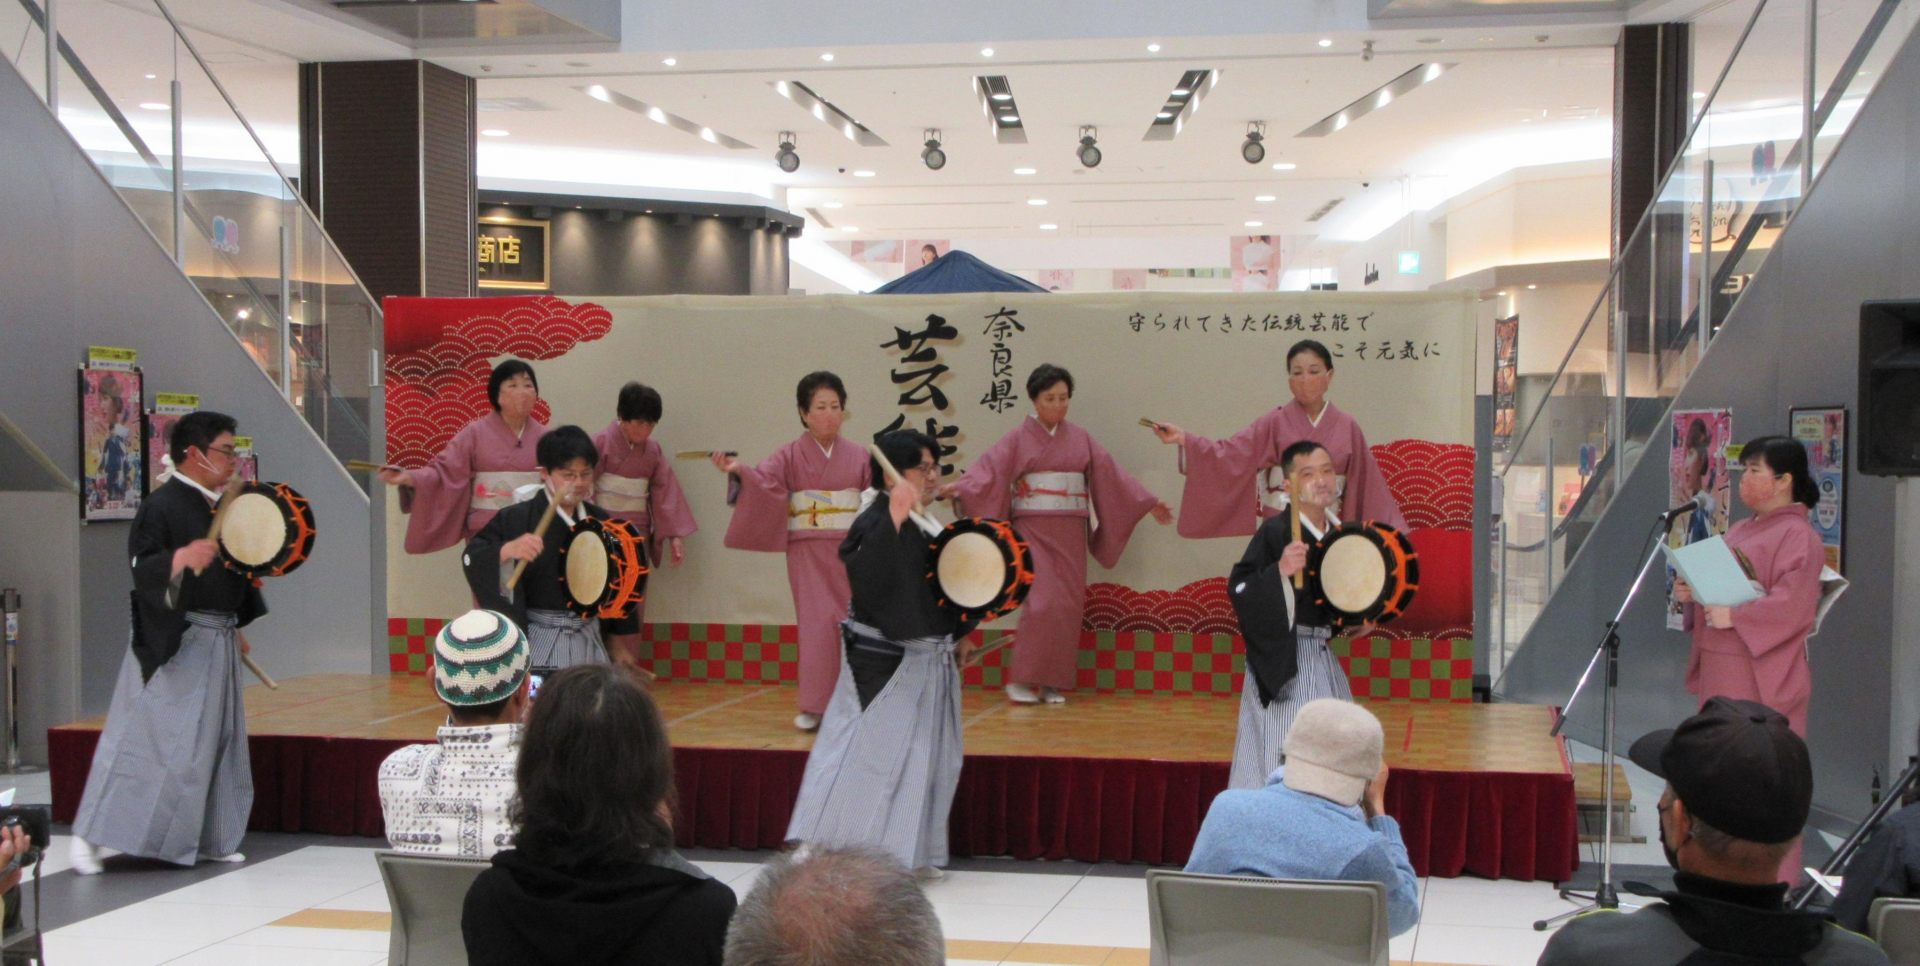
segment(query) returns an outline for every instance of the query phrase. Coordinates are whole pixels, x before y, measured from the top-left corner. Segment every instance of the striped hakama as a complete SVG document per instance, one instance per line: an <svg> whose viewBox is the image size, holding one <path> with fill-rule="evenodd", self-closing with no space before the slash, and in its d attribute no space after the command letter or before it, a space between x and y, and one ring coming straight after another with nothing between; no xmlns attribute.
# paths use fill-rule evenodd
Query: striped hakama
<svg viewBox="0 0 1920 966"><path fill-rule="evenodd" d="M124 658L103 733L97 746L72 832L87 842L132 855L192 866L200 855L222 856L237 852L245 832L253 798L234 615L194 611L187 614L188 623L178 651L143 682L139 660L131 650Z"/></svg>
<svg viewBox="0 0 1920 966"><path fill-rule="evenodd" d="M1259 789L1266 785L1268 777L1282 762L1285 737L1299 709L1312 700L1323 698L1352 699L1349 681L1336 656L1330 650L1331 629L1325 627L1299 626L1296 630L1298 668L1294 678L1279 690L1271 704L1262 706L1257 689L1249 679L1243 687L1229 785L1232 789Z"/></svg>
<svg viewBox="0 0 1920 966"><path fill-rule="evenodd" d="M604 663L608 660L601 637L598 618L589 619L564 610L529 609L526 630L531 658L531 667L564 668L578 664Z"/></svg>
<svg viewBox="0 0 1920 966"><path fill-rule="evenodd" d="M843 626L850 636L879 641L905 650L898 668L863 710L850 661L840 662L838 679L808 760L786 838L831 846L866 845L887 852L912 869L945 865L948 860L948 818L962 768L960 677L954 661L955 641L951 635L886 641L877 629L849 619Z"/></svg>

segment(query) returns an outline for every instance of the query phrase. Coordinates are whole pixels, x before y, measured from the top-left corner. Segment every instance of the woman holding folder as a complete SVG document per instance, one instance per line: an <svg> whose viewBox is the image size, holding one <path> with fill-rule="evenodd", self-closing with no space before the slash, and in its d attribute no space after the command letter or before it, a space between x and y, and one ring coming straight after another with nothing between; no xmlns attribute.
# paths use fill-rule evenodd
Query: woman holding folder
<svg viewBox="0 0 1920 966"><path fill-rule="evenodd" d="M1687 607L1693 642L1685 686L1703 702L1714 695L1756 701L1785 714L1793 731L1805 738L1811 681L1806 649L1821 594L1820 576L1826 559L1823 544L1808 518L1808 510L1819 502L1803 444L1785 436L1764 436L1746 443L1740 454L1744 471L1738 485L1739 498L1754 514L1734 524L1724 538L1758 587L1761 597L1732 607L1699 603L1690 584L1677 579L1673 598Z"/></svg>

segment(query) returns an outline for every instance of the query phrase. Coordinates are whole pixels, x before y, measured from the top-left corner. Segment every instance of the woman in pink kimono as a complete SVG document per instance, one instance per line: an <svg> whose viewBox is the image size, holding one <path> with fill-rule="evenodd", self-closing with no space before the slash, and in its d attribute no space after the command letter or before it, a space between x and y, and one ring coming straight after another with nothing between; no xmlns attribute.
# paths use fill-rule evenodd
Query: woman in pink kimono
<svg viewBox="0 0 1920 966"><path fill-rule="evenodd" d="M738 480L738 493L729 497L735 509L723 542L729 548L786 553L789 581L797 618L799 646L799 713L793 721L798 729L817 730L838 678L841 655L840 623L845 620L852 589L837 550L860 509L861 493L870 485L870 459L863 447L840 437L847 395L842 379L830 372L818 371L807 375L798 383L796 401L805 433L753 467L723 453L712 454L715 466Z"/></svg>
<svg viewBox="0 0 1920 966"><path fill-rule="evenodd" d="M698 529L677 478L660 445L650 437L663 414L663 402L657 390L636 381L623 385L617 400L616 419L592 439L600 454L593 502L608 511L612 517L630 522L646 537L651 557L649 567L667 563L677 567L684 561L684 539ZM641 636L645 607L644 598L629 617L605 623L611 655L616 664L633 665L640 663Z"/></svg>
<svg viewBox="0 0 1920 966"><path fill-rule="evenodd" d="M1187 432L1170 423L1155 424L1154 431L1163 442L1181 447L1181 468L1185 475L1178 532L1187 538L1252 535L1261 519L1279 514L1286 506L1284 479L1277 468L1280 452L1293 443L1311 440L1326 448L1333 460L1341 493L1339 519L1384 523L1404 531L1407 525L1357 422L1326 399L1334 371L1331 353L1317 340L1301 340L1288 349L1287 362L1292 401L1269 412L1229 439L1216 441Z"/></svg>
<svg viewBox="0 0 1920 966"><path fill-rule="evenodd" d="M1820 576L1825 564L1825 549L1807 514L1820 500L1803 444L1787 436L1764 436L1746 443L1740 452L1743 472L1738 485L1739 498L1754 514L1732 525L1724 540L1742 559L1763 596L1732 607L1698 605L1687 582L1677 579L1672 596L1687 607L1693 642L1684 684L1703 703L1714 695L1761 703L1785 715L1792 730L1805 738L1811 685L1807 648L1821 594ZM1797 839L1781 866L1781 880L1794 883L1800 876L1801 846Z"/></svg>
<svg viewBox="0 0 1920 966"><path fill-rule="evenodd" d="M488 382L488 400L494 412L466 424L428 465L410 470L391 468L380 471L380 480L400 488L400 510L409 516L404 546L407 553L423 554L465 544L490 521L495 513L513 503L515 488L541 482L535 453L537 442L548 428L531 416L539 401L537 381L529 363L511 358L496 365Z"/></svg>
<svg viewBox="0 0 1920 966"><path fill-rule="evenodd" d="M1171 510L1124 469L1083 428L1066 420L1074 383L1067 369L1043 363L1028 377L1027 390L1035 412L981 455L959 480L944 488L962 514L1010 520L1032 550L1035 580L1021 612L1007 696L1016 703L1065 703L1061 691L1074 687L1087 587L1088 551L1106 568L1115 566L1137 523L1150 512L1163 525L1173 522Z"/></svg>

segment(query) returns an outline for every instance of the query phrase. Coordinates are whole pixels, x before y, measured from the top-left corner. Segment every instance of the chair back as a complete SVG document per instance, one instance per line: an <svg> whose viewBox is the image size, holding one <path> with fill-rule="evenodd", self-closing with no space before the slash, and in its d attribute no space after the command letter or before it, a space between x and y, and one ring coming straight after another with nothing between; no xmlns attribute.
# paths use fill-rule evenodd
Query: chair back
<svg viewBox="0 0 1920 966"><path fill-rule="evenodd" d="M1870 937L1881 946L1894 966L1920 966L1920 899L1909 899L1882 897L1874 901L1870 908L1868 923Z"/></svg>
<svg viewBox="0 0 1920 966"><path fill-rule="evenodd" d="M420 855L381 850L375 857L388 895L391 912L389 966L465 966L467 959L461 925L464 900L471 884L491 863L483 859Z"/></svg>
<svg viewBox="0 0 1920 966"><path fill-rule="evenodd" d="M1284 963L1294 966L1389 966L1385 885L1375 882L1287 880L1150 870L1146 874L1150 922L1152 966L1248 966Z"/></svg>

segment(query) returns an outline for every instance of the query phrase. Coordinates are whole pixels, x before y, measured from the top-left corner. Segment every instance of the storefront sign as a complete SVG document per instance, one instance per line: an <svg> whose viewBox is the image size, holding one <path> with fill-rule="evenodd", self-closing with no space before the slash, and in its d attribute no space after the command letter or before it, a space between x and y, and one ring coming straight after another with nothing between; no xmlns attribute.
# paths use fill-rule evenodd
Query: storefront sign
<svg viewBox="0 0 1920 966"><path fill-rule="evenodd" d="M550 265L550 221L496 217L479 218L476 250L478 286L483 289L548 290L551 284Z"/></svg>

